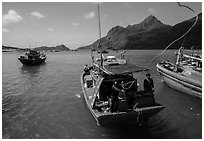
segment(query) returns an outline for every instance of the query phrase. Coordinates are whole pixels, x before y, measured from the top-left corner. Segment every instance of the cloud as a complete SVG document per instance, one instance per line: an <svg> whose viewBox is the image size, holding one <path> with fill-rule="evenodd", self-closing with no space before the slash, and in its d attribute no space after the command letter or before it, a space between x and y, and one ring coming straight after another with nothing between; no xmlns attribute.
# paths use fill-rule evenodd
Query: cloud
<svg viewBox="0 0 204 141"><path fill-rule="evenodd" d="M86 19L90 19L95 17L95 13L92 11L90 12L85 14L84 17Z"/></svg>
<svg viewBox="0 0 204 141"><path fill-rule="evenodd" d="M17 12L13 10L9 10L7 14L4 14L2 18L2 22L3 26L5 26L9 24L10 23L20 22L20 21L24 19L17 13Z"/></svg>
<svg viewBox="0 0 204 141"><path fill-rule="evenodd" d="M53 31L55 30L52 28L48 28L48 30L52 32Z"/></svg>
<svg viewBox="0 0 204 141"><path fill-rule="evenodd" d="M154 14L158 11L156 9L152 8L148 8L148 11L152 14Z"/></svg>
<svg viewBox="0 0 204 141"><path fill-rule="evenodd" d="M31 12L30 14L36 18L39 19L46 17L39 12Z"/></svg>
<svg viewBox="0 0 204 141"><path fill-rule="evenodd" d="M79 23L77 22L73 22L72 25L75 26L79 26Z"/></svg>
<svg viewBox="0 0 204 141"><path fill-rule="evenodd" d="M7 28L2 28L2 32L5 33L10 32Z"/></svg>

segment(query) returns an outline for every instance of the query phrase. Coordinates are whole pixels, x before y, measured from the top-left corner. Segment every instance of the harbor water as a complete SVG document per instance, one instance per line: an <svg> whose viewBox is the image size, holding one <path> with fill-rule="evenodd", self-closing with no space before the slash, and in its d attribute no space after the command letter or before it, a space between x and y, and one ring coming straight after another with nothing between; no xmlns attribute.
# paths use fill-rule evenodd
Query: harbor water
<svg viewBox="0 0 204 141"><path fill-rule="evenodd" d="M150 64L151 60L162 50L133 50L127 51L125 56L128 62L141 66L150 68L149 72L154 81L155 89L155 98L157 102L165 106L165 109L145 122L141 126L134 123L130 124L125 124L102 126L97 126L96 122L89 111L83 98L80 83L80 76L83 70L84 65L87 64L91 65L90 51L63 52L47 53L47 58L46 63L38 66L24 66L16 59L24 53L16 52L6 52L2 53L2 138L19 139L128 139L130 138L135 139L139 138L150 139L202 139L202 99L188 95L170 88L163 82L161 77L156 70L156 61L167 60L176 61L175 50L166 51L163 55L155 60ZM142 85L146 72L142 72L134 75L140 83L140 89L142 89Z"/></svg>

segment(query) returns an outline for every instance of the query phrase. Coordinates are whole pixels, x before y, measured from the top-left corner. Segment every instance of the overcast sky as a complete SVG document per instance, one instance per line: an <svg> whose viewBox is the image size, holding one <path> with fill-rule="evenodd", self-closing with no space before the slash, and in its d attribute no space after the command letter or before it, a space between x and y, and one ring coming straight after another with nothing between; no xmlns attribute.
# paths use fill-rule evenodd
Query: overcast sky
<svg viewBox="0 0 204 141"><path fill-rule="evenodd" d="M46 2L42 3L38 2L29 2L25 3L21 2L2 2L2 39L3 45L15 46L20 47L32 47L45 45L48 46L55 46L61 44L63 44L72 49L78 48L78 47L90 44L99 38L98 27L97 4L92 2L88 2L84 3L80 2L58 2L60 3ZM105 36L110 29L115 26L118 25L125 27L129 25L140 23L142 21L149 15L153 15L165 24L174 25L180 22L193 17L194 15L191 11L183 7L179 7L176 2L143 2L145 3L137 2L132 3L118 2L105 2L100 4L102 36ZM195 10L197 14L202 12L202 2L194 2L188 3L181 2Z"/></svg>

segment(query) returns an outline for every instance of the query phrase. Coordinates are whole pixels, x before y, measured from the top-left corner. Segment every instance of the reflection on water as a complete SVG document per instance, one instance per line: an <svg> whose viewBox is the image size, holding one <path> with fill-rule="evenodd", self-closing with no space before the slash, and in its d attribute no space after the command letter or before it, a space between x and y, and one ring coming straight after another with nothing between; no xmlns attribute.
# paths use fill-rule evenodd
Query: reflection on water
<svg viewBox="0 0 204 141"><path fill-rule="evenodd" d="M31 77L34 77L39 75L46 67L46 63L42 63L44 64L31 66L24 65L23 64L21 68L20 66L20 73L23 75L27 75Z"/></svg>

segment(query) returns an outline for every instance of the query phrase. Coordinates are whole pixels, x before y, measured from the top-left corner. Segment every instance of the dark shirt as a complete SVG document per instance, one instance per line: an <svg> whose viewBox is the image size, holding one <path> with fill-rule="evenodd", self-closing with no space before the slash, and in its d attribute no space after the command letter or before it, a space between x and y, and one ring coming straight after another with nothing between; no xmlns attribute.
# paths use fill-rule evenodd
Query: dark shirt
<svg viewBox="0 0 204 141"><path fill-rule="evenodd" d="M147 92L151 92L152 93L153 92L152 88L154 88L154 83L152 79L150 78L148 79L147 77L144 81L144 91Z"/></svg>

